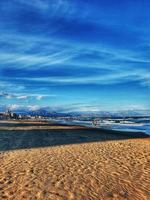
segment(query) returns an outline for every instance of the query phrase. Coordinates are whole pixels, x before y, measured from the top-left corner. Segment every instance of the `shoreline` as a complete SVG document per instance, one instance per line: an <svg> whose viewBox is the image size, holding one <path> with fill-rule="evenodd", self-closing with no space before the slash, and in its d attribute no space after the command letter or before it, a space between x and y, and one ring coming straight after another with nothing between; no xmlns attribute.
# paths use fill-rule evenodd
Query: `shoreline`
<svg viewBox="0 0 150 200"><path fill-rule="evenodd" d="M26 120L0 120L0 131L15 130L24 130L26 127L26 130L47 130L55 129L54 130L59 128L64 129L78 129L91 130L96 130L101 132L105 132L107 134L111 133L112 134L129 135L135 137L144 137L149 136L150 138L150 135L142 131L130 131L118 130L108 129L96 127L89 127L85 125L75 125L65 124L58 122L58 123L54 121L50 121L44 120L46 121Z"/></svg>
<svg viewBox="0 0 150 200"><path fill-rule="evenodd" d="M51 122L27 121L3 121L0 125L0 151L9 151L17 149L21 149L38 148L65 145L74 144L89 143L94 142L113 141L122 140L135 139L139 139L150 138L149 136L143 133L139 132L131 132L121 131L109 130L92 127L81 126L73 125L69 125Z"/></svg>

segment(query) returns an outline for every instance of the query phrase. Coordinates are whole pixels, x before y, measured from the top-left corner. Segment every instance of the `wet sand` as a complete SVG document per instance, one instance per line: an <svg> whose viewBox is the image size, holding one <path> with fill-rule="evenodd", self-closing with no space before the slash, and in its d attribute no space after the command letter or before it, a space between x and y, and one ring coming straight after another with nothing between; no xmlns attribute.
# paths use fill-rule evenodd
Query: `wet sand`
<svg viewBox="0 0 150 200"><path fill-rule="evenodd" d="M30 122L28 127L26 122L14 125L6 122L0 125L0 199L5 199L20 200L24 199L41 200L63 200L67 199L80 200L105 200L109 199L118 200L146 200L150 199L150 192L149 188L150 182L150 139L141 134L133 135L125 132L121 132L100 130L76 126L67 126L52 124L48 124L43 122L37 123Z"/></svg>

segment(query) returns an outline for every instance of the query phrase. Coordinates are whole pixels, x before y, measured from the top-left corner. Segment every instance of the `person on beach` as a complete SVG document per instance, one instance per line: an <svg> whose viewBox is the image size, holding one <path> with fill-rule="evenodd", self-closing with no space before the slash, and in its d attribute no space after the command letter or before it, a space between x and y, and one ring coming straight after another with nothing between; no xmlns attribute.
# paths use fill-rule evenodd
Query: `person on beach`
<svg viewBox="0 0 150 200"><path fill-rule="evenodd" d="M92 122L92 124L95 128L98 124L98 120L94 119Z"/></svg>

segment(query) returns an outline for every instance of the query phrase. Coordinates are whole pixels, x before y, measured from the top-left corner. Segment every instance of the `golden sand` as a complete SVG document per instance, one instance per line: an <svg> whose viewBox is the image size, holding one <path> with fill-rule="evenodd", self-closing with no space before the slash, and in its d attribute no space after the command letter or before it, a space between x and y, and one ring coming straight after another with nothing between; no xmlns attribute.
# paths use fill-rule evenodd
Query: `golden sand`
<svg viewBox="0 0 150 200"><path fill-rule="evenodd" d="M1 151L0 156L0 199L23 200L23 199L30 200L86 200L128 200L150 200L150 139L128 139L126 140L103 141L73 144L36 148Z"/></svg>

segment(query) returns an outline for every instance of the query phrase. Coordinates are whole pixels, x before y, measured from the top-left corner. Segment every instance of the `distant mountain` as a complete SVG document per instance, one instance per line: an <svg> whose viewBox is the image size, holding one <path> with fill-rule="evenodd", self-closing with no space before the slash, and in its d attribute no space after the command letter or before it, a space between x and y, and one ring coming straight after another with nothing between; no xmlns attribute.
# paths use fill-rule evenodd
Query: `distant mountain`
<svg viewBox="0 0 150 200"><path fill-rule="evenodd" d="M125 111L114 112L113 115L115 116L128 117L126 116L130 117L143 116L150 116L150 110L123 110Z"/></svg>
<svg viewBox="0 0 150 200"><path fill-rule="evenodd" d="M13 112L24 115L31 115L33 116L38 115L46 117L111 117L129 117L146 116L150 116L150 110L130 110L125 110L113 112L105 111L97 111L93 112L87 111L82 112L78 111L74 112L66 112L56 111L53 109L49 107L44 107L40 108L38 107L34 107L34 109L31 107L26 107L28 108L23 107L19 107L21 108L18 108L11 111Z"/></svg>
<svg viewBox="0 0 150 200"><path fill-rule="evenodd" d="M61 117L72 116L69 114L65 113L61 113L53 111L51 111L43 109L39 109L35 110L19 110L13 111L19 114L26 115L36 116L51 117Z"/></svg>

